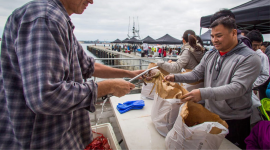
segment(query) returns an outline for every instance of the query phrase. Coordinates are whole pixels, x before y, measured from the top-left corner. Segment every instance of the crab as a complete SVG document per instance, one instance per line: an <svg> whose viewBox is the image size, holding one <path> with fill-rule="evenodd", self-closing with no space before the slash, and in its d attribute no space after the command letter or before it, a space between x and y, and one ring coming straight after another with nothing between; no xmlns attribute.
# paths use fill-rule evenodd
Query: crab
<svg viewBox="0 0 270 150"><path fill-rule="evenodd" d="M142 74L142 78L146 80L147 82L151 82L152 79L158 77L160 74L161 73L159 69L154 69L150 70L150 71L143 75Z"/></svg>

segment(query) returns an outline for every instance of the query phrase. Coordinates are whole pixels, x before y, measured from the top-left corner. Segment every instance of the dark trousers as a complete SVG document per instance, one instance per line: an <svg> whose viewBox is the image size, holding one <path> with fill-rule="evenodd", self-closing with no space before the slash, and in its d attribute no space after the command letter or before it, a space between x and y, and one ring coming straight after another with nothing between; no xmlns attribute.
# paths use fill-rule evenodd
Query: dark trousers
<svg viewBox="0 0 270 150"><path fill-rule="evenodd" d="M227 123L229 127L229 133L226 137L226 139L227 139L238 146L238 147L242 149L246 149L246 145L244 141L247 136L249 136L250 132L250 117L247 117L249 118L238 120L226 120Z"/></svg>

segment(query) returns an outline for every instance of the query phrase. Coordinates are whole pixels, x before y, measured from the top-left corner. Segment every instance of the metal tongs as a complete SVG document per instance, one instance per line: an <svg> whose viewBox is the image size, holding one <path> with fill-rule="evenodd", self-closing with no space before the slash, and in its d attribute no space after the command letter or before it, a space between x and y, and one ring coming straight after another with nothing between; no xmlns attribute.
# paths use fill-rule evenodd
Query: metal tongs
<svg viewBox="0 0 270 150"><path fill-rule="evenodd" d="M131 82L143 75L147 73L151 70L158 68L158 66L154 66L156 67L153 67L149 69L146 70L140 74L133 78L128 81L129 82Z"/></svg>
<svg viewBox="0 0 270 150"><path fill-rule="evenodd" d="M154 66L156 67L153 67L149 69L146 70L140 74L129 80L128 82L131 82L143 75L147 73L151 70L159 68L157 67L159 66ZM108 95L102 97L103 100L108 99L113 96L112 94L108 94Z"/></svg>

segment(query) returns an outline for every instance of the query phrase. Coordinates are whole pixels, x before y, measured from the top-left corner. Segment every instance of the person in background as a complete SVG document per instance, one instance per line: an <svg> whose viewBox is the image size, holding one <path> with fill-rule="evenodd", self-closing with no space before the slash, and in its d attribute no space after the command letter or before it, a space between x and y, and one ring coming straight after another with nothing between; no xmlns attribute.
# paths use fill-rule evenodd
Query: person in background
<svg viewBox="0 0 270 150"><path fill-rule="evenodd" d="M92 77L109 78L134 77L143 71L131 71L112 68L95 62L94 58L87 55L73 33L75 27L71 21L70 15L75 14L82 14L89 3L93 5L93 0L82 1L80 0L40 0L36 1L32 1L13 11L6 23L2 38L1 48L0 69L0 117L0 150L28 149L84 149L93 139L91 128L89 113L95 111L95 105L97 98L110 94L120 97L130 92L136 86L122 79L112 79L106 80L96 83L93 80L87 79Z"/></svg>
<svg viewBox="0 0 270 150"><path fill-rule="evenodd" d="M247 150L257 150L261 149L268 150L270 149L270 121L261 121L255 125L252 129L250 135L245 139L246 147Z"/></svg>
<svg viewBox="0 0 270 150"><path fill-rule="evenodd" d="M150 46L149 45L147 52L148 50L148 55L153 55L151 53L152 51Z"/></svg>
<svg viewBox="0 0 270 150"><path fill-rule="evenodd" d="M242 36L246 36L249 32L248 30L241 30L241 34Z"/></svg>
<svg viewBox="0 0 270 150"><path fill-rule="evenodd" d="M172 55L172 48L170 48L169 51L169 55Z"/></svg>
<svg viewBox="0 0 270 150"><path fill-rule="evenodd" d="M118 52L120 52L122 48L121 44L120 46L119 44Z"/></svg>
<svg viewBox="0 0 270 150"><path fill-rule="evenodd" d="M173 56L176 56L176 52L175 48L173 48L172 53Z"/></svg>
<svg viewBox="0 0 270 150"><path fill-rule="evenodd" d="M266 94L267 98L270 98L270 82L269 82L266 90Z"/></svg>
<svg viewBox="0 0 270 150"><path fill-rule="evenodd" d="M159 46L158 49L159 57L162 57L162 50Z"/></svg>
<svg viewBox="0 0 270 150"><path fill-rule="evenodd" d="M182 54L181 53L181 47L179 47L178 50L178 55Z"/></svg>
<svg viewBox="0 0 270 150"><path fill-rule="evenodd" d="M168 62L162 61L157 62L157 65L166 71L170 73L181 73L183 68L185 69L192 70L198 65L204 54L204 50L198 41L197 41L195 33L193 30L186 30L183 35L183 44L182 51L180 55L180 59L179 57L176 63L171 63L171 61Z"/></svg>
<svg viewBox="0 0 270 150"><path fill-rule="evenodd" d="M265 53L266 49L270 44L270 42L266 41L262 43L260 48L263 53Z"/></svg>
<svg viewBox="0 0 270 150"><path fill-rule="evenodd" d="M152 51L151 54L154 55L155 50L154 46L152 46L151 51Z"/></svg>
<svg viewBox="0 0 270 150"><path fill-rule="evenodd" d="M267 87L269 80L269 61L267 55L264 54L260 49L261 45L263 41L263 37L261 33L257 30L251 30L247 35L247 36L251 41L252 45L252 49L260 56L261 64L261 68L259 76L257 78L253 84L253 88L258 88L259 92L259 96L261 100L262 99L266 97L265 91Z"/></svg>
<svg viewBox="0 0 270 150"><path fill-rule="evenodd" d="M138 51L137 50L137 45L134 44L133 49L134 52Z"/></svg>
<svg viewBox="0 0 270 150"><path fill-rule="evenodd" d="M182 97L182 102L190 101L197 102L205 99L205 108L220 116L220 118L226 121L229 127L229 134L225 137L233 143L234 143L244 150L246 148L245 139L250 133L250 118L252 111L251 107L252 105L251 97L252 91L252 85L258 76L261 70L260 57L251 49L240 40L237 39L237 27L235 21L232 17L226 16L228 17L221 17L217 19L211 24L210 28L212 28L211 33L211 40L216 49L210 51L205 54L200 63L193 71L185 74L169 75L165 77L165 80L176 82L192 83L204 79L204 88L201 88L193 90Z"/></svg>
<svg viewBox="0 0 270 150"><path fill-rule="evenodd" d="M169 52L170 49L169 46L166 46L165 49L166 53ZM164 57L165 57L165 56L164 55Z"/></svg>
<svg viewBox="0 0 270 150"><path fill-rule="evenodd" d="M270 46L269 44L266 48L265 53L268 57L269 61L269 65L270 63Z"/></svg>
<svg viewBox="0 0 270 150"><path fill-rule="evenodd" d="M161 54L162 57L164 57L164 53L165 49L164 46L160 49L162 49Z"/></svg>
<svg viewBox="0 0 270 150"><path fill-rule="evenodd" d="M254 90L253 94L252 92L252 103L253 103L252 107L251 124L254 124L261 120L260 114L258 110L258 107L261 106L260 99L262 99L266 97L266 95L265 91L269 82L269 61L267 55L264 54L260 49L260 45L261 45L263 41L263 37L261 33L260 32L256 30L251 30L246 36L251 40L252 44L252 49L260 56L261 62L261 70L259 75L253 84L253 89L258 89L259 91L259 98L254 94L257 93L257 90Z"/></svg>
<svg viewBox="0 0 270 150"><path fill-rule="evenodd" d="M163 47L163 57L166 57L167 56L167 52L166 49L168 49Z"/></svg>
<svg viewBox="0 0 270 150"><path fill-rule="evenodd" d="M231 10L227 9L223 9L217 12L211 17L210 22L211 24L217 19L221 17L225 17L228 16L233 18L234 19L235 19L235 15L233 14ZM237 30L237 38L240 40L250 48L252 48L250 40L245 36L241 35L241 31L239 30Z"/></svg>
<svg viewBox="0 0 270 150"><path fill-rule="evenodd" d="M147 43L143 43L142 47L143 47L142 51L143 50L145 54L145 57L148 57L148 51L149 47Z"/></svg>

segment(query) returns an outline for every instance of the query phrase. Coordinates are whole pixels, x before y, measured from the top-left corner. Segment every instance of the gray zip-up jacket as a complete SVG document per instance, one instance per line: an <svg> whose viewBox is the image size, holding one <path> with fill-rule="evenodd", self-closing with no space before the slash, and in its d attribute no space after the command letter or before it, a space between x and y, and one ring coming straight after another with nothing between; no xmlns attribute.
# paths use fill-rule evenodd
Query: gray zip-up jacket
<svg viewBox="0 0 270 150"><path fill-rule="evenodd" d="M233 49L225 55L221 56L217 50L214 50L206 53L202 59L199 65L191 72L184 74L175 75L175 82L183 82L190 83L204 79L204 88L200 88L200 91L202 100L205 100L205 107L211 111L219 115L222 119L227 120L233 120L244 119L250 116L252 111L251 109L252 103L251 99L252 89L252 85L259 74L261 69L261 64L260 57L252 50L239 40L238 42L239 44Z"/></svg>

